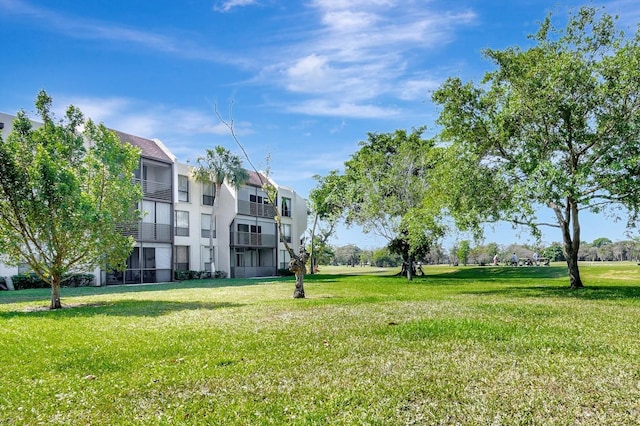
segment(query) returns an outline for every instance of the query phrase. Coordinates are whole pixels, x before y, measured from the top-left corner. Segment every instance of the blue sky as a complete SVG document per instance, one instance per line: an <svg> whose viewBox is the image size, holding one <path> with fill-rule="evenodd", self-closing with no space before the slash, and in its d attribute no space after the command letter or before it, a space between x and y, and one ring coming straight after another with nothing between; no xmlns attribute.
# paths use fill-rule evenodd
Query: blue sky
<svg viewBox="0 0 640 426"><path fill-rule="evenodd" d="M433 135L437 109L430 103L430 92L450 76L478 81L492 65L482 58L481 49L528 45L527 35L536 31L539 22L551 11L561 25L569 10L586 2L533 0L308 0L150 1L0 0L0 111L12 114L21 109L31 112L37 91L46 89L60 114L69 103L78 106L87 116L116 129L144 137L161 139L181 161L193 160L207 148L220 144L240 153L225 126L216 118L215 107L228 120L230 108L236 132L258 169L269 165L275 181L294 188L305 197L315 184L312 175L325 175L330 169L339 169L370 132L385 132L427 125L427 136ZM620 25L634 29L640 19L640 5L634 0L618 0L590 3L605 6L608 13L620 15ZM601 218L588 218L583 227L583 240L590 241L601 236L622 240L624 227ZM380 238L363 236L359 229L340 229L335 245L354 243L365 249L385 244ZM487 240L503 244L528 241L525 234L518 239L507 226L487 231ZM559 232L545 234L546 242L561 240Z"/></svg>

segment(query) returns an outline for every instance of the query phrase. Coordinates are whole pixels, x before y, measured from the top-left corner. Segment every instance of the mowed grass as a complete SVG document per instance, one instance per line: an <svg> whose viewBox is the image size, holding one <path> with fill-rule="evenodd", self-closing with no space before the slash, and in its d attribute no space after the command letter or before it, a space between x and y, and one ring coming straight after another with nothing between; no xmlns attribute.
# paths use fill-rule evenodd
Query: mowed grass
<svg viewBox="0 0 640 426"><path fill-rule="evenodd" d="M507 425L540 424L627 425L640 423L640 265L584 265L581 270L587 289L569 291L566 267L425 267L426 275L409 282L392 271L373 268L321 268L320 274L306 277L307 300L292 300L293 278L250 280L216 280L129 287L62 289L64 310L47 311L49 291L0 292L0 425L284 425L399 425L418 424Z"/></svg>

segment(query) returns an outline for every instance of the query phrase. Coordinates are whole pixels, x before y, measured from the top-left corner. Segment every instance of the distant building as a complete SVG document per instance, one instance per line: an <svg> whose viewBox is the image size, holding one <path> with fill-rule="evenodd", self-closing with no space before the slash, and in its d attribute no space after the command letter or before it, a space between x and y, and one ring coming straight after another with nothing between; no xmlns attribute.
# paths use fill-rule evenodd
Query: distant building
<svg viewBox="0 0 640 426"><path fill-rule="evenodd" d="M93 270L97 285L107 285L149 283L172 281L176 271L221 271L226 278L276 276L278 269L287 269L290 258L281 240L286 240L296 253L300 249L307 224L306 200L290 188L282 187L270 179L278 194L277 202L282 218L282 235L278 230L272 206L267 202L261 183L268 177L249 171L249 180L237 190L224 183L220 194L215 194L215 185L196 182L193 178L189 164L179 163L171 151L158 140L144 138L116 131L120 139L141 149L140 164L134 177L142 186L144 195L139 208L145 215L136 226L120 230L135 239L135 246L127 261L127 269L123 271ZM0 113L1 132L4 139L10 133L14 116ZM28 270L27 266L9 267L0 263L0 276L8 277ZM214 196L220 197L215 228L211 230L211 215L215 213L213 207ZM213 266L210 261L209 233L213 233Z"/></svg>

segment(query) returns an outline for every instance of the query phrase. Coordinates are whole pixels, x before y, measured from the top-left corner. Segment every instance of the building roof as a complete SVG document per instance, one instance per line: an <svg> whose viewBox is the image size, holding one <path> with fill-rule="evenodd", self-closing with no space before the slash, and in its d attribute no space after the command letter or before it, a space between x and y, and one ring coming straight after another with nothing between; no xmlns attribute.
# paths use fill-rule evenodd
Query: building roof
<svg viewBox="0 0 640 426"><path fill-rule="evenodd" d="M174 162L166 153L156 142L156 141L128 134L117 130L113 130L118 136L122 142L127 142L134 146L141 148L141 155L144 157L170 163Z"/></svg>
<svg viewBox="0 0 640 426"><path fill-rule="evenodd" d="M254 171L247 170L249 177L245 183L246 185L255 186L261 188L262 188L263 184L263 182L268 182L268 178L262 173L259 174ZM261 181L260 177L261 175L262 179Z"/></svg>

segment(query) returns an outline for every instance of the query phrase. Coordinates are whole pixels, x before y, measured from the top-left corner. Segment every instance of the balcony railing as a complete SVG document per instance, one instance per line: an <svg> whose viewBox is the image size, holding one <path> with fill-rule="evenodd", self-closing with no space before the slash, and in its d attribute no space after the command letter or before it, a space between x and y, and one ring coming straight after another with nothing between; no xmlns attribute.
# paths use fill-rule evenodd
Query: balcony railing
<svg viewBox="0 0 640 426"><path fill-rule="evenodd" d="M238 213L241 214L260 217L271 218L275 218L275 212L274 208L270 205L261 203L253 202L242 200L238 200Z"/></svg>
<svg viewBox="0 0 640 426"><path fill-rule="evenodd" d="M257 233L245 232L231 232L231 245L238 247L276 247L276 236L274 235Z"/></svg>
<svg viewBox="0 0 640 426"><path fill-rule="evenodd" d="M117 228L123 235L132 236L137 241L171 242L172 226L167 224L157 224L153 223L139 222L140 223L120 226Z"/></svg>
<svg viewBox="0 0 640 426"><path fill-rule="evenodd" d="M164 201L171 201L172 197L171 184L169 183L158 182L146 180L135 179L136 183L140 183L142 186L145 199L146 198L151 198Z"/></svg>
<svg viewBox="0 0 640 426"><path fill-rule="evenodd" d="M126 271L118 272L110 272L106 274L106 285L132 284L146 283L167 282L172 281L171 273L171 269L127 269Z"/></svg>
<svg viewBox="0 0 640 426"><path fill-rule="evenodd" d="M277 271L275 266L263 266L259 267L231 267L231 274L230 278L241 278L262 277L275 276Z"/></svg>

